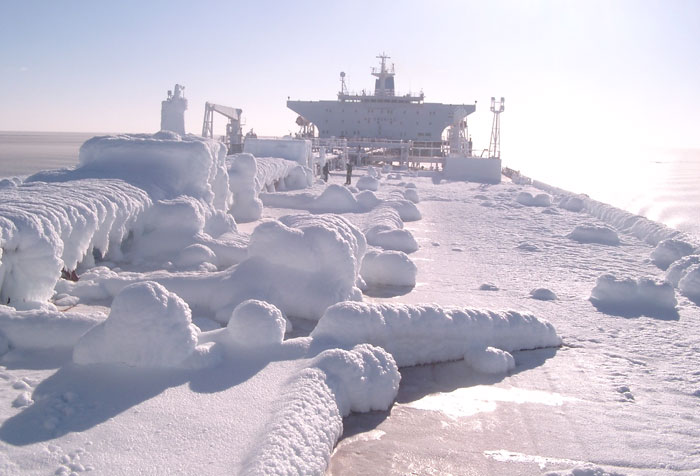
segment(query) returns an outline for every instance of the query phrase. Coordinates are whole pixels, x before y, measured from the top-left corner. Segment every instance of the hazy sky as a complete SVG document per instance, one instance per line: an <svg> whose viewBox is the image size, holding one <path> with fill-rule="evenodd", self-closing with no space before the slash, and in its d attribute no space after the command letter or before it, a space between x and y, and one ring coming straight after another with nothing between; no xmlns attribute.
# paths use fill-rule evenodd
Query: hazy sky
<svg viewBox="0 0 700 476"><path fill-rule="evenodd" d="M185 117L188 131L200 133L205 100L243 109L246 128L268 136L296 131L295 114L286 108L285 99L333 99L339 88L339 72L345 70L350 91L373 88L373 78L368 74L378 53L387 52L395 66L397 92L424 91L427 102L478 103L468 122L477 147L488 147L491 116L488 110L490 96L506 96L506 110L502 117L503 153L518 151L520 156L553 155L558 150L581 154L597 150L651 144L675 147L700 147L700 1L593 0L487 1L275 1L20 1L0 0L0 130L152 132L159 128L160 102L175 83L183 84L190 105Z"/></svg>

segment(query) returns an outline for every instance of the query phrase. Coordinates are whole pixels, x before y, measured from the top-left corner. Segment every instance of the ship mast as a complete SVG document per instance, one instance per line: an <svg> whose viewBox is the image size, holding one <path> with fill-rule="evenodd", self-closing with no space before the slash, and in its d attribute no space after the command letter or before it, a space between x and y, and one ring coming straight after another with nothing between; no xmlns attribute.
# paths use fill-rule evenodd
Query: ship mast
<svg viewBox="0 0 700 476"><path fill-rule="evenodd" d="M380 69L372 68L372 75L378 78L375 87L375 96L394 96L394 89L393 78L395 73L393 63L390 68L387 68L386 61L390 57L383 53L375 57L381 60Z"/></svg>

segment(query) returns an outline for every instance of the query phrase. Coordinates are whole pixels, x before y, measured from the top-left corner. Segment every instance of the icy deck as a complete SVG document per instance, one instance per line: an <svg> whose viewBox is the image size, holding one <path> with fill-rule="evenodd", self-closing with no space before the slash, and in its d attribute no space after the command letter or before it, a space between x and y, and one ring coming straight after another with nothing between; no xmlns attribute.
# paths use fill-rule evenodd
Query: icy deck
<svg viewBox="0 0 700 476"><path fill-rule="evenodd" d="M398 398L391 411L353 415L345 420L345 432L334 453L327 474L409 474L496 475L569 474L572 468L605 470L622 474L695 474L700 465L697 443L700 439L698 406L700 402L700 313L697 306L678 294L678 315L624 317L598 312L588 299L599 275L611 272L618 276L663 276L663 272L649 262L652 246L620 232L621 245L583 244L566 237L578 224L602 222L585 214L554 207L521 206L513 199L523 187L509 183L496 186L456 183L433 185L428 179L403 178L418 185L422 220L406 224L421 246L411 257L418 266L417 286L404 296L365 298L372 301L428 302L526 310L553 323L564 342L563 348L515 352L516 369L505 376L479 376L460 362L404 368ZM557 301L531 299L530 291L544 287L556 293ZM484 283L493 284L492 290L480 290Z"/></svg>
<svg viewBox="0 0 700 476"><path fill-rule="evenodd" d="M619 313L601 312L588 300L599 276L664 278L664 272L649 261L653 246L618 230L619 244L588 243L571 238L592 229L602 239L601 221L583 212L573 212L557 206L525 206L522 192L532 188L507 182L490 186L457 182L434 184L430 178L405 175L397 179L386 175L378 181L377 198L389 200L415 183L421 219L403 225L416 239L420 249L408 255L417 267L416 287L369 286L363 299L371 303L434 304L527 312L552 323L563 340L563 347L513 352L516 368L504 374L479 374L462 361L400 368L402 379L395 405L387 412L354 413L344 419L344 438L338 443L326 473L331 475L476 474L583 474L693 474L700 467L698 409L700 394L700 309L676 290L677 309ZM219 366L197 370L128 368L73 365L70 351L10 351L0 362L0 474L69 474L90 471L94 474L222 474L243 472L248 457L263 454L265 437L286 405L290 379L306 368L321 349L288 335L285 343L273 353L236 351L234 346ZM352 200L341 204L343 190L316 183L309 189L264 198L293 208L263 208L263 219L304 212L303 207L347 206L345 216L368 234L372 221ZM164 283L204 297L209 273L202 271L202 284L193 290L193 275L161 278ZM315 322L296 322L294 336L309 334ZM94 304L75 309L90 314L110 311ZM238 225L241 232L252 233L260 221ZM332 173L330 184L342 184L345 174ZM217 325L195 313L195 323ZM276 428L291 435L297 427ZM366 171L358 167L353 183ZM337 195L321 199L326 189Z"/></svg>

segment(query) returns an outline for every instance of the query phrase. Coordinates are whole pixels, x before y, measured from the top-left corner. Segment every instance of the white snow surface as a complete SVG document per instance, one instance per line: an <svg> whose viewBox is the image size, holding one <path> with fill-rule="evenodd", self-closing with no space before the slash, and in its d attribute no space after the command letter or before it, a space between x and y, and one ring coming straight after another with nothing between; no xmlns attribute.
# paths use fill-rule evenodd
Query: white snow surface
<svg viewBox="0 0 700 476"><path fill-rule="evenodd" d="M598 202L545 185L441 183L438 176L402 171L400 176L368 173L380 182L376 192L341 187L342 174L331 174L330 184L309 184L305 169L275 160L243 159L238 170L221 153L223 145L191 136L163 133L100 138L86 145L78 167L0 183L0 305L0 474L324 474L538 474L555 471L577 474L692 474L697 468L699 360L698 251L696 239ZM366 256L399 256L402 268L415 270L415 287L362 295L362 263ZM259 218L239 230L232 215L236 192L252 185L264 204ZM581 226L614 228L621 246L598 246L571 240L566 234ZM680 246L662 245L666 274L649 260L655 246L664 240L676 240ZM516 199L524 191L537 203L537 189L544 190L553 206L525 206ZM385 251L366 249L377 236L384 237ZM59 278L62 269L77 272L78 282ZM387 273L392 282L402 277L392 264ZM557 300L531 299L546 292L556 293ZM409 189L420 193L420 203L407 197ZM411 248L410 258L389 248Z"/></svg>

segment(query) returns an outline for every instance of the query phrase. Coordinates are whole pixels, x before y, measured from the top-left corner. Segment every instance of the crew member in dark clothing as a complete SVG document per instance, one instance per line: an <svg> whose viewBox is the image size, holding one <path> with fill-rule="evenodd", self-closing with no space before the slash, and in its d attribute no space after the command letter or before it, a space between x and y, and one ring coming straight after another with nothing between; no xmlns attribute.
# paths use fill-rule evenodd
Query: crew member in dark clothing
<svg viewBox="0 0 700 476"><path fill-rule="evenodd" d="M327 182L329 177L329 162L327 161L324 165L322 169L322 174L324 182Z"/></svg>
<svg viewBox="0 0 700 476"><path fill-rule="evenodd" d="M352 163L349 161L348 160L346 167L346 180L345 185L349 185L351 184L352 170Z"/></svg>

